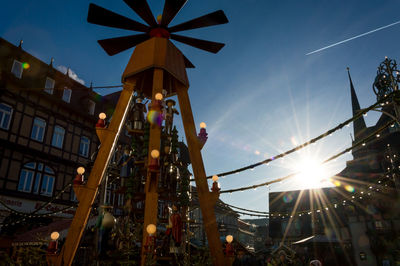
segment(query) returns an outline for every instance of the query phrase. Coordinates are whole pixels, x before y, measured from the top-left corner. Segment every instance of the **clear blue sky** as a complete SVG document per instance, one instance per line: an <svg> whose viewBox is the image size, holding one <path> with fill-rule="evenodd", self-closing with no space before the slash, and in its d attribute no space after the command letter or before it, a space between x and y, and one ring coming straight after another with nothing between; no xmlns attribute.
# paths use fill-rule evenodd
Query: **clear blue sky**
<svg viewBox="0 0 400 266"><path fill-rule="evenodd" d="M375 102L375 96L372 91L372 82L375 77L376 68L385 56L400 60L399 46L400 24L308 56L309 52L400 20L400 1L371 1L285 0L281 1L253 0L195 1L191 0L180 12L171 25L220 9L224 10L231 23L225 25L183 32L184 35L227 43L217 56L182 44L176 44L195 65L195 69L187 71L191 85L189 90L196 123L207 122L209 139L202 152L208 175L245 166L284 151L325 131L351 117L350 93L346 67L350 67L354 85L362 107L366 107ZM55 65L70 67L87 85L92 81L95 86L119 84L121 75L133 49L111 57L106 54L95 40L132 34L127 31L93 25L86 22L89 1L43 1L7 1L0 11L0 36L15 44L24 39L23 48L45 62L50 62L51 57L55 57ZM221 179L221 187L225 189L262 182L289 174L294 163L310 154L322 160L351 145L352 127L344 129L302 153L254 170ZM228 203L252 209L267 210L267 189L263 188L256 191L241 192L230 195L223 195L222 199ZM97 4L134 19L141 21L126 4L122 1L92 1ZM348 155L327 166L331 175L345 168L345 160L350 160L352 156ZM270 191L304 188L304 182L288 182L271 187ZM163 2L152 0L150 4L154 14L161 14ZM375 124L377 115L367 115L367 125ZM112 91L102 90L98 92L104 94Z"/></svg>

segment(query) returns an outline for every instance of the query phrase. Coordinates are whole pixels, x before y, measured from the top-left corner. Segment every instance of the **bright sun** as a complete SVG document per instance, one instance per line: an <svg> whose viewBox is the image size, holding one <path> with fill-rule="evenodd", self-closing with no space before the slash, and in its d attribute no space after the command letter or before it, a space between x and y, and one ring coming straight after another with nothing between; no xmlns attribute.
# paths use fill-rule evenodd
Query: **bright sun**
<svg viewBox="0 0 400 266"><path fill-rule="evenodd" d="M321 187L322 183L322 181L326 178L328 173L327 172L323 165L315 159L311 158L304 158L295 164L294 169L296 172L300 172L296 177L297 181L305 186L310 188L314 188Z"/></svg>

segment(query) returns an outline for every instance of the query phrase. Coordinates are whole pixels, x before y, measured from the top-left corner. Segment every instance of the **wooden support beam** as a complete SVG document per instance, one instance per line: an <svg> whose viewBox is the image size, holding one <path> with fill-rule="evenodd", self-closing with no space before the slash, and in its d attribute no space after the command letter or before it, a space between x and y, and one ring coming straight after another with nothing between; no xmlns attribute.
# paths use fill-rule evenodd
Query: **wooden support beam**
<svg viewBox="0 0 400 266"><path fill-rule="evenodd" d="M214 210L215 199L215 195L210 192L209 190L201 153L201 145L198 140L196 130L189 98L187 91L188 88L177 82L175 83L181 114L184 128L194 174L196 185L204 226L207 236L209 248L212 258L214 259L213 264L216 265L229 265L229 263L224 256Z"/></svg>
<svg viewBox="0 0 400 266"><path fill-rule="evenodd" d="M152 170L148 169L145 187L146 198L145 201L145 209L143 231L141 265L145 265L146 261L146 252L145 248L146 242L148 235L146 229L147 225L152 224L157 225L158 205L158 173ZM161 153L160 149L161 143L161 127L155 123L150 125L150 131L148 151L148 166L151 159L151 150L157 150ZM154 107L155 101L155 95L158 93L162 93L163 87L163 82L164 70L158 68L154 68L153 82L152 87L152 110Z"/></svg>
<svg viewBox="0 0 400 266"><path fill-rule="evenodd" d="M80 192L79 203L73 220L70 226L66 240L59 254L56 259L55 264L59 266L71 265L80 242L82 235L87 224L92 205L96 197L99 186L105 173L112 155L112 150L115 148L119 133L122 127L131 101L134 88L136 83L133 79L130 82L125 84L116 107L110 125L103 131L108 136L103 138L99 151L92 169L87 183L79 187ZM50 259L54 261L54 257Z"/></svg>

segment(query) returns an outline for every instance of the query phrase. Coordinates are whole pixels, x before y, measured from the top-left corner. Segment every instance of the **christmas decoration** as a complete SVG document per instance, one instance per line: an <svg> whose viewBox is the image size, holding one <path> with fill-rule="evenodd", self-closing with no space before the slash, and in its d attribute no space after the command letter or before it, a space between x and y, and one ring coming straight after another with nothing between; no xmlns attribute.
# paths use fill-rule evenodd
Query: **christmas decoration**
<svg viewBox="0 0 400 266"><path fill-rule="evenodd" d="M97 128L105 128L106 126L105 117L106 119L106 114L104 113L100 113L99 115L99 119L96 125Z"/></svg>

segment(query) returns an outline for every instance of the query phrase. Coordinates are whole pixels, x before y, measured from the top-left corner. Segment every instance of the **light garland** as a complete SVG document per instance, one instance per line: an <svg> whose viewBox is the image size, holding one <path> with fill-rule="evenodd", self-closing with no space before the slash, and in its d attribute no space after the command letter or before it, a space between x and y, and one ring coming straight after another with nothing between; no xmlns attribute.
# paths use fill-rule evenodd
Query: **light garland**
<svg viewBox="0 0 400 266"><path fill-rule="evenodd" d="M247 209L231 205L226 203L221 203L224 205L231 208L235 208L241 210L247 211L255 213L265 214L269 214L269 212L259 211Z"/></svg>
<svg viewBox="0 0 400 266"><path fill-rule="evenodd" d="M333 156L322 162L322 164L324 164L330 161L335 159L344 154L361 145L373 137L375 137L374 139L376 139L376 134L380 133L395 122L395 120L391 120L391 121L387 123L383 126L363 139L357 142L350 147L339 153ZM287 175L287 176L273 180L266 182L260 184L233 189L221 191L220 193L230 193L234 192L247 190L270 185L275 183L284 181L285 180L293 177L298 174L300 173L298 172Z"/></svg>
<svg viewBox="0 0 400 266"><path fill-rule="evenodd" d="M217 176L221 177L238 173L247 170L251 170L261 165L266 164L277 159L282 158L288 155L320 140L330 135L336 131L341 129L373 109L378 106L381 106L385 104L386 99L393 95L396 92L393 92L385 96L385 98L366 108L360 110L360 112L351 118L333 128L318 136L285 152L281 153L263 161L234 170L216 174ZM205 177L210 180L215 174ZM190 179L190 181L195 181L195 179Z"/></svg>
<svg viewBox="0 0 400 266"><path fill-rule="evenodd" d="M321 206L315 209L302 210L300 211L290 213L286 212L264 212L247 209L239 207L224 203L219 203L220 207L232 213L237 213L245 215L262 217L277 218L292 218L296 216L310 215L315 212L320 213L323 211L328 211L332 209L336 209L342 206L352 206L360 200L371 198L373 197L373 193L361 191L361 193L352 195L351 199L341 200ZM232 210L229 208L235 208L243 211Z"/></svg>
<svg viewBox="0 0 400 266"><path fill-rule="evenodd" d="M21 216L31 216L35 214L37 212L49 205L55 200L59 198L64 192L65 194L65 190L72 185L72 183L68 183L56 196L53 197L47 202L43 204L38 208L34 211L30 213L26 213L18 211L8 206L4 201L0 200L0 204L2 205L10 211L10 213L15 214Z"/></svg>
<svg viewBox="0 0 400 266"><path fill-rule="evenodd" d="M72 205L59 210L47 213L41 214L36 214L30 215L32 214L25 214L20 216L24 216L26 218L23 218L14 222L6 223L1 223L0 225L4 227L11 226L15 226L13 225L21 223L31 218L38 218L45 217L49 217L55 214L58 214L70 209L77 207L77 205Z"/></svg>
<svg viewBox="0 0 400 266"><path fill-rule="evenodd" d="M30 214L33 214L39 211L49 205L55 200L60 198L60 197L65 191L67 189L72 186L72 182L71 182L67 184L57 195L47 202L43 204L37 209Z"/></svg>
<svg viewBox="0 0 400 266"><path fill-rule="evenodd" d="M359 193L355 193L351 192L348 196L343 195L345 199L333 202L330 203L324 206L320 206L316 209L304 210L296 212L290 214L286 212L272 212L258 211L235 206L223 202L219 203L220 207L232 213L237 213L250 216L264 217L275 218L292 218L297 216L301 217L303 215L310 215L314 212L321 213L321 211L329 211L329 209L336 209L340 206L346 206L347 199L350 203L352 207L359 202L359 200L369 200L375 196L375 193L380 193L380 191L384 192L388 189L386 184L379 185L386 180L390 180L389 175L384 174L383 178L378 179L376 183L366 183L363 188L358 188ZM232 208L240 210L245 211L245 212L234 210L229 209ZM345 188L345 184L343 184L344 189L346 189L348 193L349 191ZM342 186L340 184L335 186L337 187ZM392 156L396 159L396 154ZM392 158L391 156L387 156L387 158ZM390 147L390 143L386 146ZM363 208L360 209L364 210Z"/></svg>

